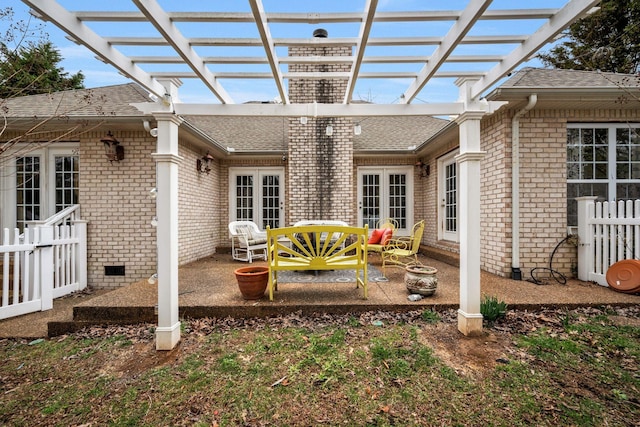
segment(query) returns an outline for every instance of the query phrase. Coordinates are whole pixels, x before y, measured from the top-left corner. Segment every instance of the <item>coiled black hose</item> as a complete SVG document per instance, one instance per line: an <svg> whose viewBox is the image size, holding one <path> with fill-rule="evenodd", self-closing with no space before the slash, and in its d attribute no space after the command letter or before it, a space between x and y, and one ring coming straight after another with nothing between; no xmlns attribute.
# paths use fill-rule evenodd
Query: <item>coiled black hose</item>
<svg viewBox="0 0 640 427"><path fill-rule="evenodd" d="M530 273L531 277L528 281L538 285L542 285L546 283L536 278L536 274L539 272L548 271L555 280L559 283L563 285L567 283L567 278L563 274L558 271L553 269L553 259L556 253L560 246L574 236L572 235L568 235L558 243L553 250L550 257L548 267L537 267L532 269Z"/></svg>

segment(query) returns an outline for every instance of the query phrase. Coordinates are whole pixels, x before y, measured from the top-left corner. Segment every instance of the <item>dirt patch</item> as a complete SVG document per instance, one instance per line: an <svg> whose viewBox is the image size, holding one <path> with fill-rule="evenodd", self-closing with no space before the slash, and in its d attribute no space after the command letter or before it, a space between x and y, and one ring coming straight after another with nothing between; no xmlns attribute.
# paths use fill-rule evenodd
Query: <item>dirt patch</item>
<svg viewBox="0 0 640 427"><path fill-rule="evenodd" d="M119 354L118 358L112 361L112 364L105 366L105 370L109 370L118 376L131 377L136 377L140 374L154 368L170 365L179 361L183 355L183 346L179 344L173 349L169 351L156 351L154 342L141 342L134 344L127 350Z"/></svg>
<svg viewBox="0 0 640 427"><path fill-rule="evenodd" d="M499 363L505 363L507 355L513 347L509 338L490 331L474 337L467 337L460 333L454 324L439 324L434 327L424 331L422 335L423 342L432 347L436 356L460 375L479 377L492 370Z"/></svg>

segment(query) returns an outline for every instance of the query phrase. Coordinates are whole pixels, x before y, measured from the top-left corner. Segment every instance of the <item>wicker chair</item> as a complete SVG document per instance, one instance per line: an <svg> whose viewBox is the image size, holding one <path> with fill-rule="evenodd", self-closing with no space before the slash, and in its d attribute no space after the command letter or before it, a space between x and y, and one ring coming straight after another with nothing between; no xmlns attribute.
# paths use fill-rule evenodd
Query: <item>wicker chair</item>
<svg viewBox="0 0 640 427"><path fill-rule="evenodd" d="M244 261L250 263L255 259L267 259L266 243L267 241L266 232L262 232L254 222L250 221L234 221L229 224L229 229L231 237L232 249L232 256L234 260Z"/></svg>

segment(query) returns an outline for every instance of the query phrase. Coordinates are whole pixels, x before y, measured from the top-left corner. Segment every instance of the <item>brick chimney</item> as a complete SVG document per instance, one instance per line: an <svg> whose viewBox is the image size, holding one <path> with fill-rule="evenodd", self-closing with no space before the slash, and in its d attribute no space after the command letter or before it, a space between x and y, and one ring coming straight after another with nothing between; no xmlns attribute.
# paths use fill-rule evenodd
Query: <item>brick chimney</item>
<svg viewBox="0 0 640 427"><path fill-rule="evenodd" d="M348 118L320 118L306 117L306 124L302 124L299 117L289 118L289 191L290 221L321 219L343 220L354 226L356 221L354 207L352 120ZM289 83L289 98L292 103L316 103L329 104L342 102L346 91L347 79L291 79ZM332 46L322 43L322 39L328 36L326 30L318 29L313 32L318 44L311 46L294 46L289 48L289 56L352 56L352 46ZM351 64L289 64L289 72L349 72ZM332 129L331 135L326 135L329 125Z"/></svg>

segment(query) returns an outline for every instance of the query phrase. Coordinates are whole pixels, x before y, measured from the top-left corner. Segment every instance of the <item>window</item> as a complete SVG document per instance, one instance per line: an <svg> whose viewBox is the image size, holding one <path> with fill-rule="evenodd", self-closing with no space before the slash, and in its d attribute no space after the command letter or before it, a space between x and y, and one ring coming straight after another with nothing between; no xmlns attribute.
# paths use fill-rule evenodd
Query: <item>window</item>
<svg viewBox="0 0 640 427"><path fill-rule="evenodd" d="M587 196L597 196L600 201L616 201L640 198L640 125L618 124L569 124L567 131L567 222L569 226L577 226L577 206L576 197Z"/></svg>
<svg viewBox="0 0 640 427"><path fill-rule="evenodd" d="M389 218L398 221L398 234L408 234L413 224L413 198L409 196L413 193L413 171L411 167L385 168L363 167L358 169L358 223L362 225L368 225L370 229L375 228L379 220Z"/></svg>
<svg viewBox="0 0 640 427"><path fill-rule="evenodd" d="M230 190L230 221L243 220L255 222L262 230L268 226L272 228L282 227L284 219L282 215L284 204L284 170L280 168L251 169L247 168L231 168L230 173L230 180L232 184Z"/></svg>
<svg viewBox="0 0 640 427"><path fill-rule="evenodd" d="M41 188L40 177L41 161L39 156L24 156L16 159L16 225L22 232L27 222L40 219L41 211Z"/></svg>
<svg viewBox="0 0 640 427"><path fill-rule="evenodd" d="M79 196L80 181L78 144L71 142L60 142L47 147L34 148L26 144L18 144L6 155L12 160L4 165L3 172L0 176L0 205L10 207L6 209L1 209L0 225L4 228L17 228L22 231L28 222L45 220L51 216L67 207L80 203ZM24 156L20 153L29 153Z"/></svg>
<svg viewBox="0 0 640 427"><path fill-rule="evenodd" d="M457 163L455 159L456 152L447 155L438 160L438 166L439 176L438 180L439 208L439 239L458 242L458 205L459 201L458 196L458 186Z"/></svg>
<svg viewBox="0 0 640 427"><path fill-rule="evenodd" d="M54 201L56 213L68 207L78 203L79 197L79 167L78 156L59 156L54 156L55 190Z"/></svg>

